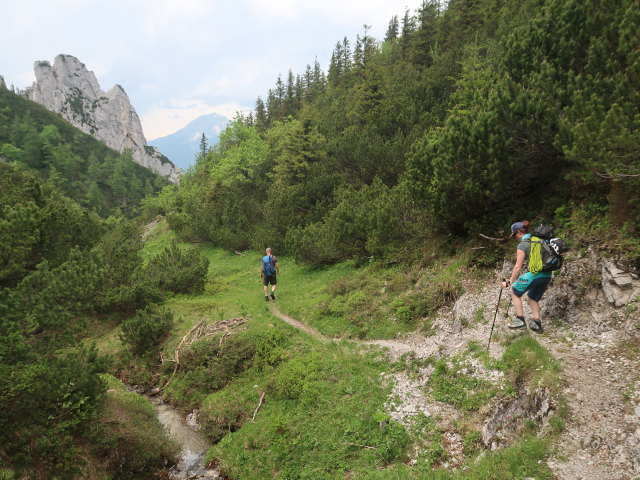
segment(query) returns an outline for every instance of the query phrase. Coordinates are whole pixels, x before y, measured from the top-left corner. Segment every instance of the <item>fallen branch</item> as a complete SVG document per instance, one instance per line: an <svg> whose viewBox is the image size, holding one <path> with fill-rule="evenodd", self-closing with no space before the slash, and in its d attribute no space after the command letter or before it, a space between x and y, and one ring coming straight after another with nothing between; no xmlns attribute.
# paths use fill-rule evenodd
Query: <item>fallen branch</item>
<svg viewBox="0 0 640 480"><path fill-rule="evenodd" d="M255 410L251 421L254 422L257 414L262 405L263 405L266 394L264 391L261 391L260 400L259 398L259 403Z"/></svg>
<svg viewBox="0 0 640 480"><path fill-rule="evenodd" d="M224 342L224 341L227 337L231 335L228 331L227 333L223 334L221 338L220 337L219 346L220 348Z"/></svg>
<svg viewBox="0 0 640 480"><path fill-rule="evenodd" d="M346 445L355 446L368 449L377 450L377 447L370 446L366 445L349 442L344 442L341 444Z"/></svg>
<svg viewBox="0 0 640 480"><path fill-rule="evenodd" d="M507 240L511 237L496 238L487 236L481 233L477 234L482 237L489 240L502 242Z"/></svg>
<svg viewBox="0 0 640 480"><path fill-rule="evenodd" d="M173 360L165 358L161 356L161 363L174 362L174 368L171 375L160 391L165 389L178 371L180 364L180 353L183 346L189 347L197 340L204 337L209 336L221 331L225 332L220 341L221 346L224 339L241 326L248 320L240 316L232 319L223 320L215 323L205 324L202 320L198 322L184 335L175 351Z"/></svg>
<svg viewBox="0 0 640 480"><path fill-rule="evenodd" d="M190 334L204 322L200 321L190 329L183 337L174 353L174 363L175 361L174 369L171 375L165 384L160 389L161 392L166 388L173 378L176 373L178 369L180 364L179 359L179 355L180 349Z"/></svg>

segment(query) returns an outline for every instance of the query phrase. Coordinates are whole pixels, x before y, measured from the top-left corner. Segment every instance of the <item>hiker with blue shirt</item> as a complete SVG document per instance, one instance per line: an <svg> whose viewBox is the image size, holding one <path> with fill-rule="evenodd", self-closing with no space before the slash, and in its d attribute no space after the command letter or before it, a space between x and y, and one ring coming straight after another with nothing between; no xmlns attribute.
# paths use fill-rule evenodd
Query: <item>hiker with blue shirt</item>
<svg viewBox="0 0 640 480"><path fill-rule="evenodd" d="M543 331L541 320L541 312L539 302L550 283L552 276L552 272L543 272L533 273L527 270L531 252L531 236L529 232L530 221L515 222L511 227L511 237L515 237L519 242L516 252L516 262L509 280L499 283L502 288L512 287L511 292L512 300L517 314L508 327L513 330L524 330L528 327L525 321L522 296L526 292L533 317L529 325L532 331L539 333Z"/></svg>
<svg viewBox="0 0 640 480"><path fill-rule="evenodd" d="M276 257L272 255L271 248L266 248L266 255L262 258L261 265L261 276L263 279L265 300L269 302L268 285L271 284L271 298L275 301L275 293L277 282L277 274L279 274L279 265Z"/></svg>

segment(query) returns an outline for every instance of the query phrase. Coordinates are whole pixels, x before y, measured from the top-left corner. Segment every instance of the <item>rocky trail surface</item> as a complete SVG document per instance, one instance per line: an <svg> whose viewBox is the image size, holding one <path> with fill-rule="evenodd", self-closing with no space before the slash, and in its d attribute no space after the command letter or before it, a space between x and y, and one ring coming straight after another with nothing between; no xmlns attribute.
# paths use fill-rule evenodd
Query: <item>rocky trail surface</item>
<svg viewBox="0 0 640 480"><path fill-rule="evenodd" d="M600 265L598 260L591 257L576 262L574 272L555 283L541 303L545 320L545 331L541 335L528 331L519 335L533 335L559 362L562 370L563 394L568 407L566 424L547 463L558 480L634 480L640 478L640 364L637 353L640 348L640 317L636 308L640 281L629 274L632 281L615 282L616 267ZM451 309L441 311L434 323L435 334L427 336L415 332L398 339L357 342L363 347L384 348L392 361L408 356L414 359L451 357L466 350L472 341L487 345L499 292L497 280L505 275L498 271L493 281L487 282L482 289L468 288ZM463 462L462 439L452 426L464 414L452 406L436 401L427 394L425 385L434 368L427 364L411 374L403 371L386 373L383 378L394 386L386 407L394 420L410 428L414 418L422 415L436 419L449 458L441 467L455 467ZM505 312L510 307L503 294L489 354L498 360L504 351L500 339L515 335L506 328ZM289 324L319 339L332 341L314 329L281 313L275 305L270 304L272 313ZM531 418L538 417L545 423L559 405L550 406L547 398L537 398ZM499 382L501 372L489 370L479 361L471 361L472 374ZM576 278L588 274L602 276L600 283L575 290ZM495 422L495 416L486 421L482 437L487 448L497 448L500 444L492 440L489 423ZM616 298L622 297L630 301L616 306ZM482 312L482 320L469 321L478 317L478 311ZM531 316L525 304L526 317Z"/></svg>

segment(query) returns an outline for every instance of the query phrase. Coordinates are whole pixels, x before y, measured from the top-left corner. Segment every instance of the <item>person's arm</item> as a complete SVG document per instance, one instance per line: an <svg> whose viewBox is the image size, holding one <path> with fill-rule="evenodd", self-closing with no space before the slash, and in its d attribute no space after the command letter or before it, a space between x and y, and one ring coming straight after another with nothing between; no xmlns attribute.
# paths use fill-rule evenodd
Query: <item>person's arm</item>
<svg viewBox="0 0 640 480"><path fill-rule="evenodd" d="M260 276L263 277L264 277L264 264L261 259L261 263Z"/></svg>
<svg viewBox="0 0 640 480"><path fill-rule="evenodd" d="M510 277L507 282L501 282L501 287L505 288L513 284L518 278L522 269L524 263L525 257L525 252L518 249L516 253L516 262L513 269Z"/></svg>

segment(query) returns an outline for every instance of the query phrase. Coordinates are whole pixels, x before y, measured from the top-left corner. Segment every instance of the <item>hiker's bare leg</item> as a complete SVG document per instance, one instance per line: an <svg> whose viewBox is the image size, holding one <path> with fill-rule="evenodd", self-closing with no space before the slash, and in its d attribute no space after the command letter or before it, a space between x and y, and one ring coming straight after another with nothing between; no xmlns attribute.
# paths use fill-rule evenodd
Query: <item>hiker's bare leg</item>
<svg viewBox="0 0 640 480"><path fill-rule="evenodd" d="M539 302L533 300L529 298L528 297L528 302L532 312L532 317L535 319L540 319L541 317L541 312Z"/></svg>
<svg viewBox="0 0 640 480"><path fill-rule="evenodd" d="M266 284L264 287L264 295L267 296L268 294L268 287Z"/></svg>
<svg viewBox="0 0 640 480"><path fill-rule="evenodd" d="M512 302L514 306L515 310L517 316L524 316L524 312L523 305L521 297L518 297L511 289L511 294Z"/></svg>

